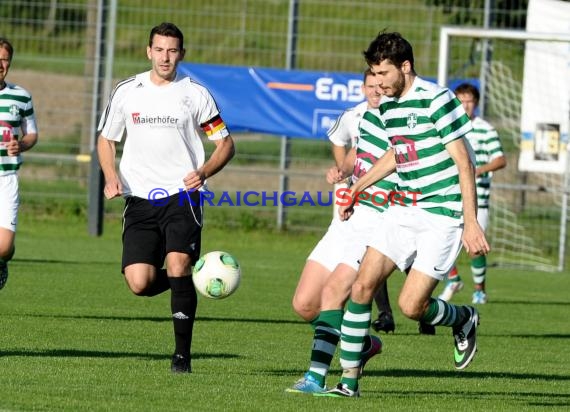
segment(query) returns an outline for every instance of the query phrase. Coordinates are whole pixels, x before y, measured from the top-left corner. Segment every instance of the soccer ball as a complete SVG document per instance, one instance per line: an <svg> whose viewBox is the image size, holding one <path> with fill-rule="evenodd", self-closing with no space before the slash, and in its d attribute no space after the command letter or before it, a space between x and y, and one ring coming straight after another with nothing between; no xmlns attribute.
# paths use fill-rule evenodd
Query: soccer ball
<svg viewBox="0 0 570 412"><path fill-rule="evenodd" d="M229 253L221 251L213 251L203 255L196 263L193 269L192 277L196 290L201 294L206 297L214 299L222 299L227 297L234 293L239 286L241 275L241 269L239 264L235 258Z"/></svg>

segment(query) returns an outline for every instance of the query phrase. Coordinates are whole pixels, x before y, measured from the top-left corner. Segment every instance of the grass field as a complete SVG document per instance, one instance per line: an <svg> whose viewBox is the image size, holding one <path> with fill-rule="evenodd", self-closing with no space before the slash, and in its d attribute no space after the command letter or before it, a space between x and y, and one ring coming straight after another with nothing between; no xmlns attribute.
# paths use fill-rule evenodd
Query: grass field
<svg viewBox="0 0 570 412"><path fill-rule="evenodd" d="M235 295L225 301L200 300L193 344L193 373L182 377L168 372L173 345L168 293L155 298L137 298L128 291L119 272L120 248L119 221L107 221L102 238L88 237L85 222L79 219L41 219L22 214L17 240L17 255L10 265L10 280L0 294L0 411L179 411L227 411L456 410L464 411L487 410L568 410L570 406L570 305L568 273L517 272L492 268L488 282L490 302L480 308L479 352L472 365L463 372L453 370L451 334L440 328L436 336L419 336L415 324L396 312L396 334L382 335L386 350L368 364L361 386L361 399L323 399L283 392L307 369L312 334L310 328L295 316L289 304L304 259L320 234L276 234L271 232L212 229L205 231L203 251L218 249L230 251L238 257L243 268L243 281ZM388 285L394 302L404 277L396 272ZM340 373L337 358L328 383L335 384ZM467 303L471 295L466 290L456 297L458 302ZM465 263L459 268L467 274Z"/></svg>

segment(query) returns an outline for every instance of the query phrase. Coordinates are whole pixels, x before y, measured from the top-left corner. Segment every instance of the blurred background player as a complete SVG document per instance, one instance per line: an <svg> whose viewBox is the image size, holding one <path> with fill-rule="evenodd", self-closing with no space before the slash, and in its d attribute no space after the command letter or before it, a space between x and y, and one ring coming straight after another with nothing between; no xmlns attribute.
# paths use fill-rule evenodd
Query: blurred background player
<svg viewBox="0 0 570 412"><path fill-rule="evenodd" d="M475 113L479 103L480 95L479 91L474 85L463 83L456 87L454 91L472 122L473 130L466 136L475 153L476 161L476 181L478 208L477 219L484 231L488 227L489 215L489 201L491 190L491 182L494 172L505 167L507 163L498 134L494 127ZM472 304L484 304L488 301L485 285L487 266L487 259L485 255L480 255L471 259L471 269L474 285ZM448 275L448 279L445 288L438 298L448 301L463 288L464 284L455 265Z"/></svg>
<svg viewBox="0 0 570 412"><path fill-rule="evenodd" d="M21 153L30 149L36 144L38 137L37 129L31 95L24 88L5 82L13 57L13 47L7 39L0 37L0 129L2 133L0 144L0 290L5 286L8 276L8 269L7 262L12 259L15 251L15 235L17 223L19 203L19 189L17 173L22 163Z"/></svg>
<svg viewBox="0 0 570 412"><path fill-rule="evenodd" d="M375 78L369 68L364 73L362 91L365 97L365 101L344 111L333 125L327 132L329 139L332 143L332 150L337 169L341 170L349 150L356 146L359 135L359 124L365 112L370 109L376 109L379 107L382 94L381 89L377 86ZM387 281L380 288L375 298L375 300L378 310L378 317L372 324L372 328L376 331L392 332L396 329L389 298L387 287ZM345 181L334 184L334 194L339 189L348 187L349 177ZM337 202L334 202L333 219L339 219L338 208Z"/></svg>

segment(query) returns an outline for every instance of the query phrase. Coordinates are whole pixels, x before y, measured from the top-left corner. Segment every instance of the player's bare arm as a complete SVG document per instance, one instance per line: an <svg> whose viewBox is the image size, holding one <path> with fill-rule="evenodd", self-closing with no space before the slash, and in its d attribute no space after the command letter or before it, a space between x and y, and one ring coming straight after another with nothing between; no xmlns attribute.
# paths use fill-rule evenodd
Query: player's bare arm
<svg viewBox="0 0 570 412"><path fill-rule="evenodd" d="M344 156L344 158L339 167L338 163L327 171L326 177L327 183L332 184L336 184L341 182L351 175L353 173L356 156L356 149L352 147Z"/></svg>
<svg viewBox="0 0 570 412"><path fill-rule="evenodd" d="M183 182L186 190L199 190L203 185L205 180L220 171L233 157L235 153L235 146L232 137L229 135L221 139L214 140L216 147L210 157L201 168L190 172L184 177Z"/></svg>
<svg viewBox="0 0 570 412"><path fill-rule="evenodd" d="M477 177L487 172L493 172L499 170L507 166L507 161L505 156L499 156L488 163L476 168L476 177Z"/></svg>
<svg viewBox="0 0 570 412"><path fill-rule="evenodd" d="M111 199L122 195L122 186L119 178L116 172L115 163L116 150L114 141L109 140L100 135L97 144L97 149L99 161L105 180L104 194L107 199Z"/></svg>
<svg viewBox="0 0 570 412"><path fill-rule="evenodd" d="M341 146L334 144L332 146L332 152L335 163L338 168L342 168L342 166L346 158L347 154L347 149L345 146Z"/></svg>
<svg viewBox="0 0 570 412"><path fill-rule="evenodd" d="M491 250L483 231L477 220L477 201L474 171L474 167L470 159L463 139L456 139L445 146L454 161L458 169L460 187L462 198L464 225L462 240L465 250L470 256L481 255L485 255Z"/></svg>
<svg viewBox="0 0 570 412"><path fill-rule="evenodd" d="M391 174L396 170L396 163L393 149L389 149L381 158L376 161L372 168L351 187L348 194L351 198L352 201L350 205L346 206L341 206L339 209L340 218L344 220L348 219L352 214L354 203L359 193L363 191L371 185Z"/></svg>
<svg viewBox="0 0 570 412"><path fill-rule="evenodd" d="M37 143L38 137L38 133L25 133L24 129L24 134L22 138L18 140L13 137L6 145L6 149L9 156L16 156L23 152L31 149Z"/></svg>

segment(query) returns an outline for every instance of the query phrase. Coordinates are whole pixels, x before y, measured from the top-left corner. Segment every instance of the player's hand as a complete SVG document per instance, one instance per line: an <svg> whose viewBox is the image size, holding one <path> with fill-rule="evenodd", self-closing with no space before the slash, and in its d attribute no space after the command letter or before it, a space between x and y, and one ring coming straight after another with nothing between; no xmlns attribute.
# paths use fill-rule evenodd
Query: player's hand
<svg viewBox="0 0 570 412"><path fill-rule="evenodd" d="M345 178L342 172L338 167L334 166L327 171L326 177L327 183L332 184L336 184L342 182Z"/></svg>
<svg viewBox="0 0 570 412"><path fill-rule="evenodd" d="M117 179L112 179L114 180L106 181L104 189L104 194L106 199L108 200L113 199L113 198L122 196L122 186L119 180Z"/></svg>
<svg viewBox="0 0 570 412"><path fill-rule="evenodd" d="M186 175L186 176L183 180L184 186L187 191L196 190L200 189L203 185L205 180L205 176L202 170L195 170L197 171L192 171Z"/></svg>
<svg viewBox="0 0 570 412"><path fill-rule="evenodd" d="M12 137L9 142L7 142L5 146L7 151L8 156L16 156L20 154L21 152L21 148L20 143L16 138Z"/></svg>
<svg viewBox="0 0 570 412"><path fill-rule="evenodd" d="M466 251L471 258L478 256L482 256L487 255L490 251L490 247L486 239L484 232L479 224L475 220L475 222L465 224L463 233L462 238L463 245Z"/></svg>
<svg viewBox="0 0 570 412"><path fill-rule="evenodd" d="M348 206L340 206L338 212L339 210L339 216L341 221L343 221L347 220L351 217L354 212L354 207L352 204Z"/></svg>
<svg viewBox="0 0 570 412"><path fill-rule="evenodd" d="M339 202L339 207L338 211L340 220L343 221L347 220L351 217L354 212L354 207L356 200L356 194L359 193L354 187L347 191L343 197L343 201L341 205Z"/></svg>

